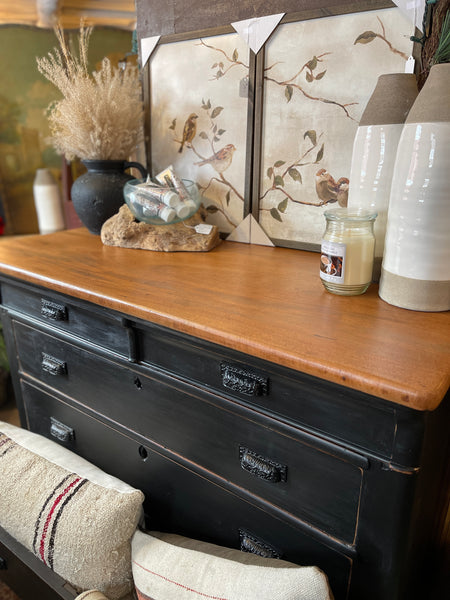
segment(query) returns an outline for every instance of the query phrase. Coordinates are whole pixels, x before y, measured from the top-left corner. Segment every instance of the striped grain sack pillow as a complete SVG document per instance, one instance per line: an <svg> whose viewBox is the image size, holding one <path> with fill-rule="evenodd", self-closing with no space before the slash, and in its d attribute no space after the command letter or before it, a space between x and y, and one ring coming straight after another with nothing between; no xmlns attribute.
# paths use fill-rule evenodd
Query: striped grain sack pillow
<svg viewBox="0 0 450 600"><path fill-rule="evenodd" d="M324 573L317 567L303 567L281 560L266 558L175 535L156 532L145 534L138 530L134 535L132 541L132 554L133 576L137 594L140 600L332 600L333 596Z"/></svg>
<svg viewBox="0 0 450 600"><path fill-rule="evenodd" d="M131 559L131 538L141 517L143 496L142 492L107 474L75 454L44 437L0 421L0 525L19 542L79 591L97 589L113 600L124 597L132 588Z"/></svg>

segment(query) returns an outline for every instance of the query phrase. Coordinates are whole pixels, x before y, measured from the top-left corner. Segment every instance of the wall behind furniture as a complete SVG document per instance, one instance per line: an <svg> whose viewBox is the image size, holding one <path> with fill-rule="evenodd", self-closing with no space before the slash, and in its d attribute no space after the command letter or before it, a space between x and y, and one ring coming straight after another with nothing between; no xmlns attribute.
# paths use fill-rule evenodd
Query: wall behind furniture
<svg viewBox="0 0 450 600"><path fill-rule="evenodd" d="M6 234L25 234L38 232L32 186L37 168L50 168L60 182L62 158L56 154L48 141L49 132L45 110L51 102L60 98L59 92L37 70L36 57L44 56L58 44L53 30L22 26L0 26L0 196L3 207ZM132 32L104 27L95 29L92 35L89 54L91 71L107 55L114 63L132 50ZM78 31L74 29L71 33L75 41Z"/></svg>

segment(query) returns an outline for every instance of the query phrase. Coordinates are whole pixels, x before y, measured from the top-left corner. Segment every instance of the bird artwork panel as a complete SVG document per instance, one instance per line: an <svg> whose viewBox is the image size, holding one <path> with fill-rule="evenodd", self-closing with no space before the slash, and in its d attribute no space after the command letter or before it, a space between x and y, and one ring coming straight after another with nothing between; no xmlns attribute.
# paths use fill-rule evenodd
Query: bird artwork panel
<svg viewBox="0 0 450 600"><path fill-rule="evenodd" d="M225 233L232 231L244 218L246 171L248 91L245 84L249 73L249 49L236 33L187 40L160 45L152 56L150 66L150 122L152 175L156 174L171 164L180 177L193 180L198 185L203 205L208 213L207 221L216 225Z"/></svg>
<svg viewBox="0 0 450 600"><path fill-rule="evenodd" d="M261 166L259 177L258 220L267 235L277 244L318 250L325 227L324 210L347 205L353 144L359 120L381 74L404 72L406 61L412 51L410 36L414 34L412 24L397 7L387 9L334 16L280 25L265 46L264 94Z"/></svg>

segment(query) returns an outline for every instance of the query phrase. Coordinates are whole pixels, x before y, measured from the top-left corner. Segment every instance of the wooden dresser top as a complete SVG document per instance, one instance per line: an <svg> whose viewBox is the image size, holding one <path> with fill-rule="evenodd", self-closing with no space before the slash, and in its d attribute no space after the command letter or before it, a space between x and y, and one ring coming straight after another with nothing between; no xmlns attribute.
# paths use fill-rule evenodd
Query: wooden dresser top
<svg viewBox="0 0 450 600"><path fill-rule="evenodd" d="M450 313L421 313L390 306L378 297L378 286L373 284L363 296L341 297L327 293L320 282L318 253L228 242L207 253L162 253L105 246L100 239L83 228L41 236L37 235L2 239L0 243L0 273L78 298L197 337L419 410L434 410L448 391L450 380Z"/></svg>

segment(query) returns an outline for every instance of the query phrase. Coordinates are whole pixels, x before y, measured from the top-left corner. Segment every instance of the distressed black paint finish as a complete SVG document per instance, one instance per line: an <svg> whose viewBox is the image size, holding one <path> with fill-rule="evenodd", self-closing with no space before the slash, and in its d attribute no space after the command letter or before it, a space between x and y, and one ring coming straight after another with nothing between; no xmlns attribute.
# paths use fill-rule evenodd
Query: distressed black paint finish
<svg viewBox="0 0 450 600"><path fill-rule="evenodd" d="M412 600L424 598L419 566L425 564L431 578L436 538L436 516L444 507L439 505L448 453L446 430L450 406L448 396L434 412L412 410L227 348L55 292L49 293L35 286L6 280L2 285L4 328L23 425L62 444L114 475L143 490L148 527L177 533L231 547L269 552L298 564L316 564L328 574L336 600ZM64 307L69 320L50 319L41 310L41 297ZM240 379L237 387L224 380L224 364ZM15 546L16 571L20 573L24 554ZM62 593L51 591L47 599L66 598ZM22 600L35 598L26 591Z"/></svg>

